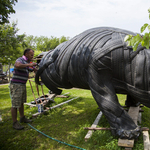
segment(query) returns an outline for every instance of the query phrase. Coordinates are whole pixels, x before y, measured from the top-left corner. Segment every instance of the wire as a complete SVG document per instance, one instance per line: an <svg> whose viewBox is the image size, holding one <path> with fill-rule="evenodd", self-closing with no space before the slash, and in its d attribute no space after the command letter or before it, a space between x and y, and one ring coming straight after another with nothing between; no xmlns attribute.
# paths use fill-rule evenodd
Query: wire
<svg viewBox="0 0 150 150"><path fill-rule="evenodd" d="M87 150L82 148L66 143L51 137L45 134L32 126L33 125L28 124L29 126L38 132L51 139L58 142L59 143L64 144L68 146L76 148L82 150Z"/></svg>

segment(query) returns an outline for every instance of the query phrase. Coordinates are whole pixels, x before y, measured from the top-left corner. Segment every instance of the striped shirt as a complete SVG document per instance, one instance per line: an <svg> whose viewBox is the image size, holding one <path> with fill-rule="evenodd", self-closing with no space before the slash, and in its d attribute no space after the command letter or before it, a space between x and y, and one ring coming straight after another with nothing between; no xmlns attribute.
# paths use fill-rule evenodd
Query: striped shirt
<svg viewBox="0 0 150 150"><path fill-rule="evenodd" d="M28 80L29 72L29 67L21 68L16 68L14 65L13 78L12 76L11 82L15 83L26 84L27 80ZM16 61L17 62L19 62L23 64L27 64L28 63L26 58L24 55L23 57L19 57Z"/></svg>

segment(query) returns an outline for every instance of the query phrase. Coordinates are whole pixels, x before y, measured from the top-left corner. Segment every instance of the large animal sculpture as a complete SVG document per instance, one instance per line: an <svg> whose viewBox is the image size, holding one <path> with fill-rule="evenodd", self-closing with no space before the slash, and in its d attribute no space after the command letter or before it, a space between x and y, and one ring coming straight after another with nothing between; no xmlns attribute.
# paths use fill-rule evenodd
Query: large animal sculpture
<svg viewBox="0 0 150 150"><path fill-rule="evenodd" d="M117 135L121 138L133 139L137 138L140 134L140 127L136 125L127 113L122 107L119 103L117 98L116 93L124 94L128 94L127 104L137 105L139 102L150 108L150 51L139 45L137 51L133 52L132 48L127 46L127 42L124 42L124 37L129 34L136 35L135 33L128 31L120 29L108 27L98 27L86 31L76 36L70 40L61 44L53 50L47 53L42 59L40 63L40 66L35 78L35 82L39 84L39 75L43 83L52 91L57 94L61 94L61 88L71 88L75 87L90 90L100 109L106 117L110 125L113 135Z"/></svg>

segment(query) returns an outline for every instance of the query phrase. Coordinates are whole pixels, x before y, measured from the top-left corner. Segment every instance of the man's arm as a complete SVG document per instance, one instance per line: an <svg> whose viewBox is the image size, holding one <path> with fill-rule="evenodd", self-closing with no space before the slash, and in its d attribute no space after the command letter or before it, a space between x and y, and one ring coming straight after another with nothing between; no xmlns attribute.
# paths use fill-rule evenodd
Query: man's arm
<svg viewBox="0 0 150 150"><path fill-rule="evenodd" d="M17 68L21 68L19 69L27 67L32 67L38 65L35 63L31 63L23 64L20 62L16 62L14 66Z"/></svg>

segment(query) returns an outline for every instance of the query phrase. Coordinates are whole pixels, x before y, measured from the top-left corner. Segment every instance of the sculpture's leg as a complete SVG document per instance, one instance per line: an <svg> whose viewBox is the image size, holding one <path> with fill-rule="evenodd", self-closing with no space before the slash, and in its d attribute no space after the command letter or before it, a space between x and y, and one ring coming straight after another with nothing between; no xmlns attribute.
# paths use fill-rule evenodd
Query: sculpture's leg
<svg viewBox="0 0 150 150"><path fill-rule="evenodd" d="M128 107L133 106L131 107L136 107L140 105L140 102L136 102L133 97L132 97L129 95L127 95L127 100L125 101L125 105Z"/></svg>
<svg viewBox="0 0 150 150"><path fill-rule="evenodd" d="M139 128L133 121L127 113L121 106L118 101L113 85L111 83L111 72L108 70L95 71L92 67L89 70L89 85L93 96L101 110L103 112L107 119L112 129L112 133L115 135L119 136L121 138L127 138L129 139L136 138L138 137L140 133L140 129Z"/></svg>

